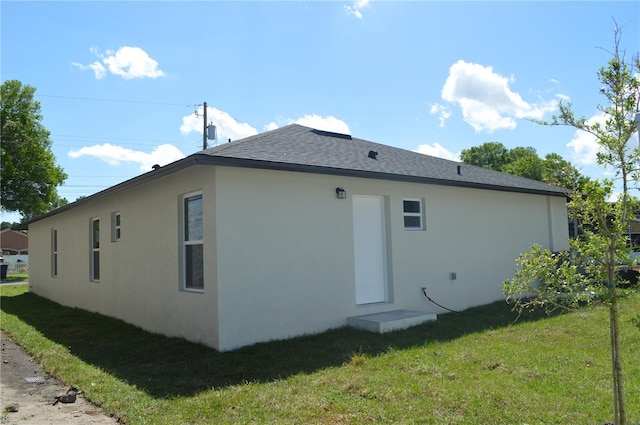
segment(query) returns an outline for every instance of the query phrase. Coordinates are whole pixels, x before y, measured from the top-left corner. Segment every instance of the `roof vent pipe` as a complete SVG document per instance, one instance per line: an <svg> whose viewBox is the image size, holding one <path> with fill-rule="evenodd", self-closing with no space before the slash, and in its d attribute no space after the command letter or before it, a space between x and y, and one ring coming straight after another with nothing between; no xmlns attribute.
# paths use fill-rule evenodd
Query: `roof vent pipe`
<svg viewBox="0 0 640 425"><path fill-rule="evenodd" d="M368 154L368 157L372 159L377 159L378 152L376 151L370 150Z"/></svg>
<svg viewBox="0 0 640 425"><path fill-rule="evenodd" d="M457 168L457 174L460 175L461 175L461 165L458 165Z"/></svg>

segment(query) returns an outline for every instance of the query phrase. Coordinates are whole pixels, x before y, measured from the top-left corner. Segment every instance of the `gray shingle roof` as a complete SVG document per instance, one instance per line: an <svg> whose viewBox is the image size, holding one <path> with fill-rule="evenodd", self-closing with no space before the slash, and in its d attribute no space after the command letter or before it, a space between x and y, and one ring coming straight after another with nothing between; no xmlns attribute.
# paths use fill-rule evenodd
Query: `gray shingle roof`
<svg viewBox="0 0 640 425"><path fill-rule="evenodd" d="M339 175L379 179L477 188L558 196L568 196L569 190L541 182L510 175L372 142L347 135L316 130L295 123L275 130L259 134L204 150L172 163L126 181L30 220L28 224L127 189L139 184L196 164L209 164ZM369 157L370 151L376 152L375 159Z"/></svg>
<svg viewBox="0 0 640 425"><path fill-rule="evenodd" d="M209 156L209 162L255 168L262 168L341 175L457 186L485 188L486 189L567 196L568 190L541 182L498 172L457 162L434 157L341 134L320 131L296 124L292 124L275 130L259 134L202 151L197 154ZM369 157L369 151L378 152L375 159Z"/></svg>

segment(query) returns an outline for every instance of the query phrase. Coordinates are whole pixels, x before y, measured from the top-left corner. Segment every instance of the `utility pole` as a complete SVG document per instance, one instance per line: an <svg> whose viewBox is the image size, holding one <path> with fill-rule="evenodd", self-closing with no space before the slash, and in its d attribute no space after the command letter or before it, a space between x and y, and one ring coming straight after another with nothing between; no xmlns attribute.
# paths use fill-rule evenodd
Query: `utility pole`
<svg viewBox="0 0 640 425"><path fill-rule="evenodd" d="M200 117L197 107L202 106L203 106L203 141L202 145L204 150L208 149L208 140L216 140L216 126L211 123L208 126L207 121L207 102L203 102L203 105L194 105L196 109L194 113L196 117Z"/></svg>
<svg viewBox="0 0 640 425"><path fill-rule="evenodd" d="M205 150L208 148L207 137L207 104L205 101L203 104L204 121L203 119L204 126L203 124L203 150Z"/></svg>

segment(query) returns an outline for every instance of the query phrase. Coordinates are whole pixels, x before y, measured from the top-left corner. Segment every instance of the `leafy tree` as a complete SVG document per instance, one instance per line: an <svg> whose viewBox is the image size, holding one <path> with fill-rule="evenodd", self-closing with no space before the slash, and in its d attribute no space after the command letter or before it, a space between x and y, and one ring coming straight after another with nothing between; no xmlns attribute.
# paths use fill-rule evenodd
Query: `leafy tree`
<svg viewBox="0 0 640 425"><path fill-rule="evenodd" d="M586 185L589 180L588 176L583 176L571 163L565 160L559 155L555 153L545 155L542 180L550 184L579 191Z"/></svg>
<svg viewBox="0 0 640 425"><path fill-rule="evenodd" d="M461 160L465 163L548 183L562 187L573 189L580 188L588 181L587 177L581 175L575 167L556 153L547 154L544 159L539 157L534 147L516 147L510 150L498 142L488 142L479 146L466 149L461 151Z"/></svg>
<svg viewBox="0 0 640 425"><path fill-rule="evenodd" d="M516 175L534 180L543 181L545 162L535 154L530 154L518 157L504 166L501 171L510 174Z"/></svg>
<svg viewBox="0 0 640 425"><path fill-rule="evenodd" d="M508 162L515 162L522 158L537 157L537 151L532 147L516 147L508 151Z"/></svg>
<svg viewBox="0 0 640 425"><path fill-rule="evenodd" d="M1 142L0 151L2 162L2 175L1 186L2 210L20 212L25 220L44 213L64 203L66 201L59 198L56 187L63 183L67 176L55 162L55 158L51 150L50 132L43 126L39 103L33 99L35 89L16 80L8 80L1 85Z"/></svg>
<svg viewBox="0 0 640 425"><path fill-rule="evenodd" d="M2 222L0 225L0 230L9 229L17 229L20 227L21 223L16 223L18 222L11 223L6 221L2 221Z"/></svg>
<svg viewBox="0 0 640 425"><path fill-rule="evenodd" d="M461 151L461 158L462 162L473 165L494 170L495 171L502 171L504 165L510 162L509 151L505 146L498 142L487 142L482 145L477 147L473 147Z"/></svg>
<svg viewBox="0 0 640 425"><path fill-rule="evenodd" d="M640 157L640 150L629 146L631 138L637 129L634 120L640 104L640 80L636 77L640 71L640 55L636 53L629 65L625 61L625 55L619 48L621 29L615 25L614 50L607 66L600 69L597 75L603 86L601 90L607 101L606 106L598 105L597 109L607 118L604 124L590 122L584 117L575 117L571 103L559 102L559 113L551 121L540 124L569 126L592 134L599 143L598 163L613 171L623 189L616 202L609 202L615 189L613 180L591 181L584 184L582 193L574 194L568 206L572 216L576 217L581 229L581 237L570 241L570 252L554 254L538 245L532 247L531 251L520 256L517 261L520 267L512 280L505 282L504 292L519 310L545 306L549 310L560 308L574 308L585 302L590 303L600 299L609 306L609 324L611 343L614 413L616 425L626 425L625 393L620 351L619 324L619 309L620 285L625 280L617 273L619 265L631 265L631 245L627 232L630 220L638 209L638 200L629 194L629 184L638 181L638 161Z"/></svg>

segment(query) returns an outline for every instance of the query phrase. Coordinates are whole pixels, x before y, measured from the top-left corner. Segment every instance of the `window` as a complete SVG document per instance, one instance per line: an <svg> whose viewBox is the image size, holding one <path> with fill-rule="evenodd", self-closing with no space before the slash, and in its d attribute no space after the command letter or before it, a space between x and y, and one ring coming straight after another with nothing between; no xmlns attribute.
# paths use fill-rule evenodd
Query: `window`
<svg viewBox="0 0 640 425"><path fill-rule="evenodd" d="M121 237L121 216L120 212L113 212L112 215L111 219L112 241L115 242L120 241Z"/></svg>
<svg viewBox="0 0 640 425"><path fill-rule="evenodd" d="M184 239L183 244L184 283L186 289L203 290L204 286L203 263L203 219L202 194L192 194L184 197L183 202Z"/></svg>
<svg viewBox="0 0 640 425"><path fill-rule="evenodd" d="M95 218L91 220L91 258L90 262L91 274L91 280L96 282L100 280L100 218Z"/></svg>
<svg viewBox="0 0 640 425"><path fill-rule="evenodd" d="M58 273L58 253L57 228L52 228L51 231L51 277L57 277Z"/></svg>
<svg viewBox="0 0 640 425"><path fill-rule="evenodd" d="M423 230L424 228L423 222L422 199L410 198L405 198L403 201L403 210L404 226L405 230Z"/></svg>

